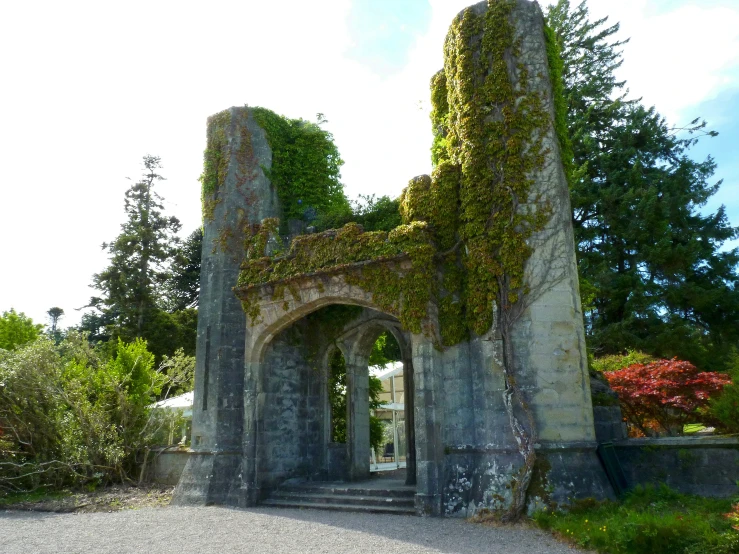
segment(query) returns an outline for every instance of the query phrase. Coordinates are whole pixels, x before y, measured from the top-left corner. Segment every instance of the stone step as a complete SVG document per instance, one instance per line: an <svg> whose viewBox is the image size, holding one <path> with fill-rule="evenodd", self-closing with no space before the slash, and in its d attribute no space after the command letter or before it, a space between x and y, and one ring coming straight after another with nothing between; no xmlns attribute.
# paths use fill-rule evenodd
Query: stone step
<svg viewBox="0 0 739 554"><path fill-rule="evenodd" d="M271 500L275 500L295 502L306 502L324 504L357 505L372 506L402 507L414 509L415 501L413 497L401 497L370 495L356 495L316 493L311 494L307 494L303 492L290 492L281 490L277 490L270 497Z"/></svg>
<svg viewBox="0 0 739 554"><path fill-rule="evenodd" d="M402 488L366 488L348 485L330 485L300 484L288 485L282 484L278 490L280 491L298 494L324 494L354 496L379 497L408 498L414 498L416 490L412 487Z"/></svg>
<svg viewBox="0 0 739 554"><path fill-rule="evenodd" d="M259 506L286 508L311 509L317 509L339 511L349 511L369 513L377 513L407 515L415 515L415 509L411 507L397 506L380 506L357 504L335 504L317 503L311 502L306 499L298 501L277 499L271 498L262 502Z"/></svg>

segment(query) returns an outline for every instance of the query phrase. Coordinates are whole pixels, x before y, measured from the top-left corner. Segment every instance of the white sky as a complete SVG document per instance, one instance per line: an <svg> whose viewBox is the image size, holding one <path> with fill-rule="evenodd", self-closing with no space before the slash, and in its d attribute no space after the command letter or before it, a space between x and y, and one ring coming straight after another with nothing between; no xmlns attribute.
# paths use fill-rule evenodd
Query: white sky
<svg viewBox="0 0 739 554"><path fill-rule="evenodd" d="M199 186L207 116L233 105L260 105L291 117L313 119L318 111L325 114L345 162L342 174L350 199L359 193L397 196L410 177L429 171L428 79L442 64L442 42L451 18L470 2L458 0L430 0L430 25L421 29L400 70L384 73L348 54L354 42L347 22L352 0L319 0L172 2L158 0L117 2L0 0L0 312L12 307L45 324L47 309L59 305L67 313L61 325L78 324L80 313L73 309L84 305L94 291L88 287L93 273L103 270L107 260L99 245L116 237L123 219L123 193L140 174L140 159L146 153L161 156L167 180L158 185L169 213L181 219L184 236L200 225ZM622 71L633 96L641 96L676 124L692 120L697 105L739 85L739 0L589 0L591 15L621 22L624 36L631 37ZM724 122L735 125L739 117L733 109Z"/></svg>

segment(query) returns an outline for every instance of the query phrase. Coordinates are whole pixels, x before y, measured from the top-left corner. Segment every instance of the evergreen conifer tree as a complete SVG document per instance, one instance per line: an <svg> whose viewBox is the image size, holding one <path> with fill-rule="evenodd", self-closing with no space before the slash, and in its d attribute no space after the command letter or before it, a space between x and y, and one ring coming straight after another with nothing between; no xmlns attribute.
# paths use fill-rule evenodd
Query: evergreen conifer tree
<svg viewBox="0 0 739 554"><path fill-rule="evenodd" d="M189 235L175 251L172 259L171 274L167 286L167 300L170 312L197 307L200 287L200 276L203 236L203 230L199 227Z"/></svg>
<svg viewBox="0 0 739 554"><path fill-rule="evenodd" d="M739 335L735 322L739 320L738 251L724 251L721 244L738 236L737 229L731 226L722 207L710 215L702 209L721 183L711 181L716 167L711 157L700 163L689 157L689 150L701 136L714 136L698 118L684 129L671 129L654 108L646 108L638 101L626 100L625 84L614 76L622 61L619 49L625 42L613 39L619 25L606 26L606 18L591 22L584 2L573 9L568 0L561 0L548 11L548 22L560 40L564 62L564 82L568 111L568 125L574 153L574 170L570 180L578 264L590 346L597 354L618 353L632 347L660 357L678 356L689 360L702 369L722 369Z"/></svg>
<svg viewBox="0 0 739 554"><path fill-rule="evenodd" d="M156 182L165 179L156 172L161 166L160 158L148 155L143 158L144 172L140 181L131 186L125 193L125 211L128 219L121 225L121 232L113 242L103 245L110 255L110 264L105 270L93 276L93 287L101 292L101 296L92 298L89 306L98 310L83 317L82 328L91 331L91 338L105 340L112 337L120 337L127 342L139 337L148 339L150 350L158 356L172 354L177 345L169 344L176 333L176 323L164 309L166 305L165 286L170 277L170 260L178 244L176 234L181 227L177 217L163 215L162 199L153 189Z"/></svg>

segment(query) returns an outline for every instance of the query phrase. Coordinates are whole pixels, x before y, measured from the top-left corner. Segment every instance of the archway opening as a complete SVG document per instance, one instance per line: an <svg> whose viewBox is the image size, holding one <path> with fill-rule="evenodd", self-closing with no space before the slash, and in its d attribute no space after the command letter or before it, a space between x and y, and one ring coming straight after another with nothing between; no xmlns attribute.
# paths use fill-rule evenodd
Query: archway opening
<svg viewBox="0 0 739 554"><path fill-rule="evenodd" d="M347 440L347 385L346 362L344 356L339 348L334 348L328 358L327 382L328 388L328 403L330 412L329 439L330 443L345 444Z"/></svg>
<svg viewBox="0 0 739 554"><path fill-rule="evenodd" d="M381 331L374 343L367 362L367 371L355 376L358 380L367 377L368 414L356 413L354 417L368 419L369 429L370 461L370 472L387 471L405 468L408 447L406 438L402 355L398 342L389 331ZM329 426L329 442L333 444L345 444L347 440L347 421L351 416L347 399L348 385L347 364L342 351L335 346L327 358L327 396L330 415Z"/></svg>
<svg viewBox="0 0 739 554"><path fill-rule="evenodd" d="M406 391L414 389L407 385L403 364L411 370L410 340L395 317L366 307L336 303L323 306L274 330L255 357L253 378L255 387L255 482L267 492L287 479L363 481L371 476L372 470L383 457L391 464L378 469L398 469L410 462L407 484L415 484L415 467L412 463L412 408L407 410ZM377 374L398 367L396 380L384 386ZM406 411L411 412L411 422L406 415ZM370 365L375 366L370 377Z"/></svg>
<svg viewBox="0 0 739 554"><path fill-rule="evenodd" d="M394 414L387 415L388 408L386 396L389 390L394 399L396 391L391 388L385 392L382 381L374 373L385 372L390 367L396 367L400 362L400 348L390 333L383 331L375 342L372 352L363 367L355 368L351 376L347 376L347 362L341 349L334 344L329 350L326 360L326 372L328 419L327 425L329 449L335 449L339 445L345 445L353 432L357 432L357 427L368 425L369 435L370 458L366 460L370 471L397 469L405 466L405 430L394 431L394 425L402 424L403 416L396 418ZM350 384L367 391L367 409L364 413L357 409L358 399L353 399L354 407L350 394ZM397 445L401 443L402 465L378 464L378 458L386 456L396 459ZM383 413L387 417L381 417L378 413ZM398 390L402 395L402 386ZM354 419L366 421L351 421Z"/></svg>
<svg viewBox="0 0 739 554"><path fill-rule="evenodd" d="M398 470L406 467L408 447L405 416L405 391L403 357L399 343L390 331L386 330L380 333L374 344L369 358L370 374L370 390L375 393L371 395L370 404L371 414L370 418L372 453L371 471L376 472Z"/></svg>

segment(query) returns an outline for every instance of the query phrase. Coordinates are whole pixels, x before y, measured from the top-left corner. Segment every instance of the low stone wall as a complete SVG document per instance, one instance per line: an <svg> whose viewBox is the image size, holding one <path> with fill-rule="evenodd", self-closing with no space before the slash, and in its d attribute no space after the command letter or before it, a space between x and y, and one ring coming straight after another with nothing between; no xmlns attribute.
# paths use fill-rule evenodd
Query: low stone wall
<svg viewBox="0 0 739 554"><path fill-rule="evenodd" d="M673 489L684 493L718 497L726 497L735 496L739 490L737 486L739 479L739 437L678 437L630 439L614 442L616 454L630 487L648 484L664 483Z"/></svg>
<svg viewBox="0 0 739 554"><path fill-rule="evenodd" d="M147 457L145 472L145 481L167 485L177 485L190 454L190 450L182 449L178 447L165 448L167 447L150 451Z"/></svg>
<svg viewBox="0 0 739 554"><path fill-rule="evenodd" d="M450 448L446 456L445 483L443 494L443 515L455 517L471 517L483 510L499 511L504 509L510 504L512 481L518 477L522 456L514 449L471 448ZM603 499L616 499L596 453L596 442L564 443L545 442L537 447L537 460L531 485L529 489L528 512L547 507L567 505L574 499L592 497Z"/></svg>

